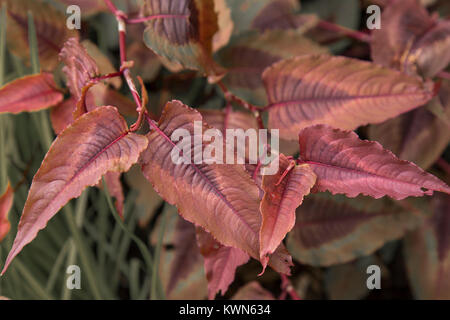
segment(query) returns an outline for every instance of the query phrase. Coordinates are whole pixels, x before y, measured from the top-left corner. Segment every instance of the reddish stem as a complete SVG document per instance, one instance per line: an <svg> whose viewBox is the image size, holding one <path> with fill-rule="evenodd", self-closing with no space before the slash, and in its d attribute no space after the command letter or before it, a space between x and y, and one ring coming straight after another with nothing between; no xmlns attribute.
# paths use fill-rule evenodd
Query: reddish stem
<svg viewBox="0 0 450 320"><path fill-rule="evenodd" d="M353 30L333 23L326 21L323 20L319 21L318 27L324 30L340 33L341 34L357 40L363 42L368 43L372 40L371 39L370 35L367 34L362 32Z"/></svg>
<svg viewBox="0 0 450 320"><path fill-rule="evenodd" d="M301 299L296 292L291 282L288 277L284 274L280 274L282 282L281 286L282 286L283 291L287 292L293 301L294 300L301 300Z"/></svg>
<svg viewBox="0 0 450 320"><path fill-rule="evenodd" d="M162 14L158 14L160 15L155 15L144 17L127 19L124 21L128 24L135 24L142 23L148 21L157 19L172 18L188 18L188 15L180 15Z"/></svg>

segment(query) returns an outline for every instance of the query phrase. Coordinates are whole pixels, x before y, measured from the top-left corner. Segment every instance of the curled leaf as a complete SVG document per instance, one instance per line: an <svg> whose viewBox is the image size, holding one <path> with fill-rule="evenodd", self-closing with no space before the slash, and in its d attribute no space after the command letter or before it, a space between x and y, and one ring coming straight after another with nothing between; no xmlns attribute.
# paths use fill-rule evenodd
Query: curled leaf
<svg viewBox="0 0 450 320"><path fill-rule="evenodd" d="M262 217L262 222L259 236L260 238L260 258L264 266L267 262L268 256L273 253L280 244L287 234L293 227L295 223L295 211L297 207L301 205L304 197L309 194L310 190L314 185L316 181L316 177L314 173L308 165L296 165L294 160L289 160L285 155L281 154L274 161L279 161L279 171L274 175L263 175L262 182L262 188L264 191L264 196L261 202L260 206Z"/></svg>
<svg viewBox="0 0 450 320"><path fill-rule="evenodd" d="M89 83L91 79L99 75L99 69L94 59L89 56L86 49L82 46L76 38L70 38L65 44L59 55L60 59L65 65L63 71L67 79L67 84L72 95L79 101L83 95L83 90Z"/></svg>
<svg viewBox="0 0 450 320"><path fill-rule="evenodd" d="M2 274L4 273L15 256L21 251L23 247L35 238L39 230L43 229L51 218L70 200L79 196L86 187L96 185L104 174L110 171L121 172L127 171L138 159L140 152L146 148L147 141L146 137L129 132L125 121L114 107L106 106L96 109L82 116L60 134L53 143L42 163L40 168L34 177L20 221L17 234L5 264Z"/></svg>
<svg viewBox="0 0 450 320"><path fill-rule="evenodd" d="M198 70L202 73L209 76L218 76L223 75L224 70L215 63L212 58L212 40L214 35L218 30L217 15L214 8L214 0L146 0L143 4L142 11L145 16L152 16L155 18L146 22L147 26L144 32L144 41L147 46L159 55L169 62L169 68L174 64L183 67L187 69Z"/></svg>
<svg viewBox="0 0 450 320"><path fill-rule="evenodd" d="M412 74L419 73L426 77L432 77L445 68L450 62L450 22L445 20L441 21L437 20L436 16L430 16L425 8L415 0L406 0L402 1L397 1L388 6L383 13L383 20L385 21L381 29L374 30L372 35L371 50L372 57L375 62L387 67L394 68Z"/></svg>
<svg viewBox="0 0 450 320"><path fill-rule="evenodd" d="M408 76L396 71L380 67L372 63L344 57L333 57L325 55L311 55L298 57L281 61L265 70L263 77L269 101L269 128L280 128L280 136L287 139L296 139L299 130L308 126L316 124L327 124L340 129L353 129L369 123L379 123L420 106L429 101L433 95L433 83L423 83L420 78Z"/></svg>
<svg viewBox="0 0 450 320"><path fill-rule="evenodd" d="M194 139L203 139L194 129L194 122L199 121L204 132L210 128L203 122L201 114L178 101L172 101L167 104L158 124L161 132L153 131L148 134L149 147L142 155L140 160L144 174L153 185L156 191L168 202L177 206L179 212L185 219L202 227L212 234L214 238L224 245L241 249L253 257L259 260L259 230L261 223L258 188L245 170L244 165L230 164L209 164L205 161L196 165L195 154L198 158L199 147L205 148L212 143L204 141L200 144L195 144L187 139L181 140L179 146L169 138L176 129L186 129ZM289 273L290 259L284 248L280 247L273 255L269 263L275 270L285 273ZM184 145L183 149L191 149L190 155L183 154L182 163L176 164L172 158L172 150L179 154L181 145Z"/></svg>
<svg viewBox="0 0 450 320"><path fill-rule="evenodd" d="M360 140L356 133L332 128L325 125L316 125L304 129L299 133L300 154L301 160L310 165L317 177L316 189L321 192L328 190L334 194L338 193L353 197L362 194L377 198L388 196L398 200L411 196L433 195L433 191L450 193L450 187L434 176L424 171L411 162L398 159L395 155L382 147L379 143L365 140Z"/></svg>
<svg viewBox="0 0 450 320"><path fill-rule="evenodd" d="M7 84L0 89L0 113L6 112L16 114L22 112L38 111L56 105L63 100L63 94L58 89L54 81L52 73L41 73L20 78L19 78Z"/></svg>
<svg viewBox="0 0 450 320"><path fill-rule="evenodd" d="M200 248L200 251L204 258L204 264L206 275L208 282L208 295L209 299L213 299L219 291L223 296L227 291L229 286L234 280L237 267L244 264L249 261L249 256L240 249L231 247L224 246L218 242L208 233L201 228L197 228L197 241Z"/></svg>
<svg viewBox="0 0 450 320"><path fill-rule="evenodd" d="M4 239L9 232L10 228L10 223L8 219L8 214L12 207L13 203L14 195L13 190L9 182L6 191L1 195L0 196L0 242Z"/></svg>

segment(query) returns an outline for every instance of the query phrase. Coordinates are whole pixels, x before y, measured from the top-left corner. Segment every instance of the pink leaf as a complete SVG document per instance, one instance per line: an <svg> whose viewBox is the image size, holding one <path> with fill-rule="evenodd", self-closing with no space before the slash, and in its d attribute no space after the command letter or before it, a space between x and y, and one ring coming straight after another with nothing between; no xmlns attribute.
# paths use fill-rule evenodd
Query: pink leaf
<svg viewBox="0 0 450 320"><path fill-rule="evenodd" d="M58 90L53 78L53 75L49 73L41 73L38 74L27 76L17 79L7 84L0 89L0 113L7 112L15 114L22 112L36 111L56 105L63 100L63 94Z"/></svg>
<svg viewBox="0 0 450 320"><path fill-rule="evenodd" d="M219 291L223 296L227 291L229 286L234 280L237 267L248 262L249 256L241 250L236 248L224 246L218 242L208 233L201 228L197 228L197 239L200 251L204 258L204 263L206 275L208 282L208 298L213 299Z"/></svg>
<svg viewBox="0 0 450 320"><path fill-rule="evenodd" d="M334 194L343 193L350 197L354 197L360 194L368 195L375 198L379 198L386 195L398 200L411 196L433 195L433 191L450 192L450 187L432 175L427 173L412 163L399 159L389 151L384 149L379 143L359 139L356 133L332 128L325 125L315 125L302 130L299 135L300 151L301 160L309 164L317 176L317 183L315 188L319 191L329 191Z"/></svg>
<svg viewBox="0 0 450 320"><path fill-rule="evenodd" d="M314 124L327 124L340 129L353 129L369 123L378 123L397 116L424 104L433 97L433 83L423 83L420 78L407 76L397 71L383 68L372 63L344 57L333 57L325 55L312 55L283 60L265 70L263 77L269 101L269 128L280 128L280 136L287 139L295 139L299 130Z"/></svg>
<svg viewBox="0 0 450 320"><path fill-rule="evenodd" d="M275 161L279 161L279 171L274 175L263 175L262 182L262 187L264 191L264 195L260 207L263 218L259 236L260 238L260 259L265 267L268 260L268 256L273 253L280 244L287 234L293 227L295 223L295 211L297 207L301 205L304 197L309 194L310 190L314 185L316 181L316 177L314 173L308 165L296 165L294 160L290 160L281 153Z"/></svg>
<svg viewBox="0 0 450 320"><path fill-rule="evenodd" d="M86 187L96 185L104 174L110 171L121 172L127 171L133 163L137 162L140 152L146 148L147 141L146 137L129 132L127 124L114 107L104 106L82 116L60 134L53 143L42 163L40 168L34 177L20 221L15 241L6 261L2 274L4 273L15 256L21 251L23 247L35 238L39 230L43 229L51 218L70 200L79 196Z"/></svg>
<svg viewBox="0 0 450 320"><path fill-rule="evenodd" d="M4 239L9 232L10 228L10 223L8 219L8 214L12 207L13 203L14 196L14 192L9 182L6 191L1 195L0 196L0 242Z"/></svg>
<svg viewBox="0 0 450 320"><path fill-rule="evenodd" d="M181 151L177 145L169 138L176 129L186 129L195 139L202 138L194 134L194 121L202 121L201 114L178 101L172 101L167 104L158 124L161 132L154 131L148 134L149 147L142 155L140 160L144 174L153 185L156 191L168 202L177 206L179 212L185 219L202 227L209 232L223 245L238 248L246 252L254 258L259 259L259 231L261 223L261 214L259 210L259 193L258 188L245 170L244 165L194 163L194 156L199 150L195 150L193 141L186 145L192 149L190 163L175 164L171 158L172 150ZM284 248L280 247L274 254L268 263L278 272L289 273L290 257ZM203 132L210 128L203 122ZM203 142L202 149L210 143Z"/></svg>

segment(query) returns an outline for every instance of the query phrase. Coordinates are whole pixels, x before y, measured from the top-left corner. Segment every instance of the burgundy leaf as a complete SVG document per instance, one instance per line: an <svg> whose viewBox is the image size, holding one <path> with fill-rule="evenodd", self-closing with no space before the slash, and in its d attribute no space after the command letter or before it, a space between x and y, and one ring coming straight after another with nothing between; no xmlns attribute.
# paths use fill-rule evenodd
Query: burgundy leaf
<svg viewBox="0 0 450 320"><path fill-rule="evenodd" d="M413 162L422 168L427 169L432 166L445 150L450 141L450 135L449 124L434 115L429 109L436 106L442 110L444 115L450 119L450 85L446 83L441 86L439 95L429 102L428 107L422 107L378 125L372 125L369 129L369 138L379 142L386 148L390 150L401 159L407 160Z"/></svg>
<svg viewBox="0 0 450 320"><path fill-rule="evenodd" d="M299 3L295 0L260 0L256 1L252 0L226 0L228 6L231 10L232 18L234 22L234 26L233 35L237 35L250 30L255 30L264 31L268 29L289 29L287 28L299 29L299 32L304 32L308 23L305 24L305 19L299 19L294 13L299 10Z"/></svg>
<svg viewBox="0 0 450 320"><path fill-rule="evenodd" d="M6 191L1 195L0 196L0 242L4 239L9 232L11 226L8 218L8 214L12 207L13 203L14 196L14 192L9 182Z"/></svg>
<svg viewBox="0 0 450 320"><path fill-rule="evenodd" d="M204 264L206 275L208 282L208 298L213 300L217 293L221 292L223 296L227 291L229 286L234 280L237 267L248 262L249 256L240 249L231 247L224 246L218 242L208 233L201 228L197 228L197 241L200 248L200 251L204 258Z"/></svg>
<svg viewBox="0 0 450 320"><path fill-rule="evenodd" d="M309 194L310 190L314 185L316 181L316 176L309 166L304 164L300 165L296 165L294 160L289 160L285 155L281 154L273 161L278 161L279 165L279 171L274 175L263 175L262 182L262 188L264 191L264 196L260 205L262 216L262 223L260 231L260 259L265 266L269 256L275 251L287 234L293 227L295 223L295 211L297 207L301 205L304 197Z"/></svg>
<svg viewBox="0 0 450 320"><path fill-rule="evenodd" d="M316 266L328 266L343 263L371 254L389 241L401 238L409 231L413 230L420 222L413 213L407 212L393 203L388 199L377 200L361 196L354 199L349 199L343 196L330 196L328 193L308 196L296 212L296 222L294 228L289 234L287 240L287 246L295 259L303 263Z"/></svg>
<svg viewBox="0 0 450 320"><path fill-rule="evenodd" d="M125 121L114 107L107 106L98 108L82 116L60 134L53 143L44 159L40 168L34 177L20 221L15 241L6 261L2 274L4 273L15 256L21 251L23 247L35 238L39 230L43 229L51 218L70 200L79 196L86 187L96 185L104 174L110 171L121 172L127 171L133 163L137 162L140 152L146 148L147 141L146 137L129 132Z"/></svg>
<svg viewBox="0 0 450 320"><path fill-rule="evenodd" d="M295 32L304 33L315 26L319 20L317 16L313 15L295 15L294 12L299 10L298 2L294 0L276 0L268 3L268 4L255 18L252 23L252 28L259 30L262 32L275 29L295 29Z"/></svg>
<svg viewBox="0 0 450 320"><path fill-rule="evenodd" d="M78 30L70 30L66 25L66 21L67 17L61 12L57 10L47 3L40 0L0 0L0 5L6 2L8 15L7 26L7 41L8 49L15 55L19 57L29 66L29 60L28 31L28 22L27 13L30 11L33 15L37 38L39 57L43 70L48 71L52 71L58 66L58 55L65 41L72 37L79 38Z"/></svg>
<svg viewBox="0 0 450 320"><path fill-rule="evenodd" d="M15 114L23 112L37 111L56 105L63 100L63 94L58 89L54 81L52 73L41 73L38 74L27 76L17 79L7 84L0 89L0 113L6 112Z"/></svg>
<svg viewBox="0 0 450 320"><path fill-rule="evenodd" d="M408 76L396 71L383 68L372 63L344 57L332 57L325 55L312 55L283 60L270 67L264 72L263 77L269 101L269 128L280 128L280 136L287 139L295 139L300 129L316 124L327 124L340 129L353 129L369 123L379 123L420 106L429 101L433 95L433 83L424 83L417 77Z"/></svg>
<svg viewBox="0 0 450 320"><path fill-rule="evenodd" d="M315 188L319 191L329 191L334 194L339 193L352 197L362 194L377 198L387 195L398 200L411 196L433 195L433 191L450 192L450 187L432 175L427 173L412 163L399 159L389 151L383 148L379 143L359 139L356 133L332 128L325 125L315 125L302 130L299 135L300 151L301 160L310 165L317 177L317 183Z"/></svg>
<svg viewBox="0 0 450 320"><path fill-rule="evenodd" d="M450 203L450 196L440 194L432 199L433 214L425 221L421 227L407 236L405 240L405 257L408 274L410 282L414 295L418 299L441 299L446 300L450 299Z"/></svg>
<svg viewBox="0 0 450 320"><path fill-rule="evenodd" d="M415 0L404 0L402 1L397 1L387 7L383 13L383 28L373 31L372 38L371 49L373 61L384 66L394 68L411 74L419 72L426 77L432 77L445 68L450 62L450 21L438 21L436 16L430 16L424 7Z"/></svg>
<svg viewBox="0 0 450 320"><path fill-rule="evenodd" d="M197 244L196 235L196 229L194 225L180 217L177 220L175 227L173 244L175 248L175 253L170 272L170 279L167 288L168 295L175 287L178 282L188 276L197 262L201 258Z"/></svg>
<svg viewBox="0 0 450 320"><path fill-rule="evenodd" d="M149 146L142 156L140 160L144 174L153 185L156 191L168 202L177 206L179 212L185 219L202 227L209 232L223 245L238 248L246 252L254 258L259 259L259 231L261 223L261 214L259 210L259 203L258 188L245 170L244 165L194 163L194 155L199 151L198 147L204 148L211 143L204 142L194 150L193 140L187 144L185 140L179 141L189 147L192 152L189 159L191 163L185 163L175 164L171 158L172 150L181 151L177 145L169 138L176 129L186 129L194 139L204 138L194 134L194 121L202 121L201 114L177 101L172 101L167 104L158 124L161 132L153 131L148 134ZM269 263L275 270L285 273L289 273L290 259L284 248L280 247L274 254ZM206 123L202 123L203 133L209 128Z"/></svg>

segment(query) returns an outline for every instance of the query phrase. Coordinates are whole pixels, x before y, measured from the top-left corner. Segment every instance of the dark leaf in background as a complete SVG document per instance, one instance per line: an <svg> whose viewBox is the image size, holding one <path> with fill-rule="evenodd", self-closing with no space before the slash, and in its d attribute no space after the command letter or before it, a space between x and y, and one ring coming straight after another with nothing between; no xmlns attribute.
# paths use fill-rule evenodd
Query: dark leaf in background
<svg viewBox="0 0 450 320"><path fill-rule="evenodd" d="M28 26L27 12L31 11L33 15L38 43L39 57L42 68L46 71L53 71L58 64L58 55L66 40L73 37L78 39L79 35L77 30L71 30L66 27L66 16L51 6L40 0L0 0L0 7L3 3L7 4L8 19L7 26L7 41L8 49L15 55L21 58L25 64L29 65Z"/></svg>
<svg viewBox="0 0 450 320"><path fill-rule="evenodd" d="M425 220L423 224L415 231L407 235L404 246L406 267L415 298L420 299L441 299L446 300L450 299L450 196L443 194L438 194L432 200L433 214Z"/></svg>
<svg viewBox="0 0 450 320"><path fill-rule="evenodd" d="M394 68L410 74L418 73L426 77L432 77L444 69L450 62L450 22L445 20L439 21L436 16L431 16L419 2L415 0L405 0L394 2L386 7L382 14L383 16L383 27L373 31L371 44L372 58L375 62L384 66Z"/></svg>
<svg viewBox="0 0 450 320"><path fill-rule="evenodd" d="M409 230L414 229L419 223L418 219L411 213L406 211L386 200L376 200L361 196L350 200L342 196L333 196L325 195L309 195L297 210L296 215L296 224L288 237L287 246L295 259L303 263L315 266L328 266L348 262L357 258L371 254L389 241L400 238Z"/></svg>
<svg viewBox="0 0 450 320"><path fill-rule="evenodd" d="M227 73L223 80L224 84L235 94L249 102L254 104L263 106L267 104L267 99L262 78L262 74L265 69L274 63L280 60L304 54L312 54L327 53L327 49L317 44L313 41L307 38L299 32L295 30L269 30L261 34L255 31L244 33L235 38L228 46L218 52L217 56L220 63L227 69Z"/></svg>

